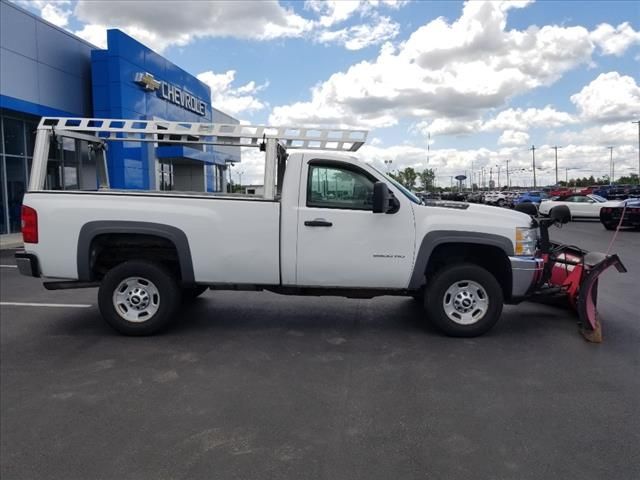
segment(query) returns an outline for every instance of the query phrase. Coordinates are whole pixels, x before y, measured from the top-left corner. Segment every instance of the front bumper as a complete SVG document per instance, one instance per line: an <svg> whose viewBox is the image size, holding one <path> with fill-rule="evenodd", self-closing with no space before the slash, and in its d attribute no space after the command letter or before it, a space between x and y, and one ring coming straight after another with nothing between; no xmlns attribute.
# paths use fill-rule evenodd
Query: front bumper
<svg viewBox="0 0 640 480"><path fill-rule="evenodd" d="M544 261L542 258L528 257L509 257L511 265L512 277L512 282L511 299L512 303L517 303L527 297L536 287L542 277L544 265Z"/></svg>
<svg viewBox="0 0 640 480"><path fill-rule="evenodd" d="M38 258L34 254L30 254L23 251L17 251L15 254L15 258L16 262L19 272L23 275L35 277L40 277L41 275L39 263Z"/></svg>

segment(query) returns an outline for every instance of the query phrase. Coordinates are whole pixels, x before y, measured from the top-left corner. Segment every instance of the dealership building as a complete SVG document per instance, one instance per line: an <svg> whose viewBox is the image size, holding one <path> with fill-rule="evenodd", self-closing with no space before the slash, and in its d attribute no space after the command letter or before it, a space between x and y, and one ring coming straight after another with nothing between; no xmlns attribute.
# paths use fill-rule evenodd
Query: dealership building
<svg viewBox="0 0 640 480"><path fill-rule="evenodd" d="M0 0L0 132L0 235L20 231L20 207L30 171L37 124L42 116L60 116L201 122L239 123L235 119L212 107L210 87L118 29L107 32L107 49L101 49L5 0ZM118 189L178 190L216 192L226 189L225 172L228 166L241 160L238 147L210 146L188 146L111 142L107 152L110 187ZM49 189L96 189L95 176L85 174L91 169L86 143L65 138L50 150L46 181Z"/></svg>

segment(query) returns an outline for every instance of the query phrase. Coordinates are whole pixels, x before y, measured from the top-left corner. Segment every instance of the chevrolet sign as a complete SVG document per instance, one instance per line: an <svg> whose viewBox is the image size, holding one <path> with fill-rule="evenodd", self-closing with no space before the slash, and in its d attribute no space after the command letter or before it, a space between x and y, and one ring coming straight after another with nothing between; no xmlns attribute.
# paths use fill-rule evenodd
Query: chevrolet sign
<svg viewBox="0 0 640 480"><path fill-rule="evenodd" d="M204 101L187 92L183 89L164 81L156 80L153 75L147 72L136 73L134 82L142 87L146 91L152 92L157 90L157 95L161 98L185 109L202 116L206 115L206 105Z"/></svg>

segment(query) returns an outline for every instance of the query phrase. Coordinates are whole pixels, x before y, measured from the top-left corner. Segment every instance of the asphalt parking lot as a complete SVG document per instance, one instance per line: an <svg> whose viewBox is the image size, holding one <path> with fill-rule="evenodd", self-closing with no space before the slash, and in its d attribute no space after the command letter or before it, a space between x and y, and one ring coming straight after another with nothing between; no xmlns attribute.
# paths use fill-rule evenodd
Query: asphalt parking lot
<svg viewBox="0 0 640 480"><path fill-rule="evenodd" d="M15 267L0 267L0 338L1 478L6 479L380 479L640 479L640 232L622 231L614 247L629 270L625 275L610 270L601 278L599 308L603 318L604 344L587 344L579 335L571 311L529 303L507 308L495 329L481 338L463 340L441 337L423 319L422 311L410 299L386 297L370 300L284 297L269 293L209 292L186 309L177 323L165 334L145 339L117 336L101 321L96 305L96 290L44 291L39 280L20 276ZM552 231L555 239L604 252L612 235L595 222L580 222ZM15 306L6 302L60 304L68 306ZM4 252L0 264L14 265L10 252Z"/></svg>

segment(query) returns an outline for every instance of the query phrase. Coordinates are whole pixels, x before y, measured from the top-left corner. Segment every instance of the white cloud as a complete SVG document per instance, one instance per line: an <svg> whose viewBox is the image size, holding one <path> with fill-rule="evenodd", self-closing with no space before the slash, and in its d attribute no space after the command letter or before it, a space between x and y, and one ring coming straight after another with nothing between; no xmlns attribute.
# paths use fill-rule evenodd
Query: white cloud
<svg viewBox="0 0 640 480"><path fill-rule="evenodd" d="M255 95L268 87L268 82L258 86L253 80L239 87L232 87L235 80L236 70L230 70L224 73L216 73L212 71L207 71L197 75L198 79L210 86L212 94L212 105L216 108L234 116L242 114L251 114L265 108L267 104Z"/></svg>
<svg viewBox="0 0 640 480"><path fill-rule="evenodd" d="M85 24L76 34L101 46L107 28L119 28L160 53L170 45L185 46L197 38L216 37L229 37L262 41L283 38L306 37L317 31L316 39L322 36L329 41L340 43L349 49L356 50L394 37L399 27L384 16L375 22L352 26L331 33L327 29L357 14L364 17L376 17L375 9L381 6L398 9L404 2L365 0L351 1L339 0L328 2L307 2L307 8L321 17L317 20L302 17L276 0L246 1L218 0L214 1L184 0L164 0L151 5L145 1L113 0L79 0L74 11L77 20ZM51 14L52 7L47 7L47 13Z"/></svg>
<svg viewBox="0 0 640 480"><path fill-rule="evenodd" d="M90 43L100 48L105 49L107 48L107 27L103 25L93 24L86 24L83 28L79 30L74 32L74 34L85 40Z"/></svg>
<svg viewBox="0 0 640 480"><path fill-rule="evenodd" d="M580 130L549 131L546 137L551 141L564 145L569 144L598 146L602 147L609 146L632 146L638 139L638 127L629 121L624 121L594 126L590 126Z"/></svg>
<svg viewBox="0 0 640 480"><path fill-rule="evenodd" d="M529 135L525 132L513 130L508 129L504 131L500 136L498 140L498 144L505 146L521 146L526 145L529 141Z"/></svg>
<svg viewBox="0 0 640 480"><path fill-rule="evenodd" d="M640 44L640 32L634 30L627 21L615 27L605 23L599 25L595 30L591 32L590 37L594 43L598 46L603 54L621 56L632 44Z"/></svg>
<svg viewBox="0 0 640 480"><path fill-rule="evenodd" d="M490 168L493 173L493 180L498 180L498 166L501 172L500 185L506 185L506 175L505 171L508 159L512 185L532 186L533 181L531 151L520 146L491 149L483 148L463 150L451 149L432 149L429 153L430 160L427 165L427 149L413 146L399 145L386 147L364 145L357 154L361 161L369 161L382 171L387 171L383 160L391 160L391 171L411 167L417 170L435 167L439 186L449 186L453 175L466 174L471 179L472 167L477 175L481 168L485 169L486 179L488 183ZM602 146L590 145L566 144L558 153L559 179L565 179L565 167L569 178L591 176L601 177L609 172L609 150ZM554 151L551 144L544 144L536 147L536 173L538 186L555 184L555 162ZM637 149L632 145L621 145L615 148L613 155L616 167L616 176L637 172Z"/></svg>
<svg viewBox="0 0 640 480"><path fill-rule="evenodd" d="M96 28L113 27L120 28L160 52L170 45L186 45L194 39L202 37L230 37L260 40L300 36L312 28L314 23L296 14L291 10L280 5L277 1L265 0L259 2L225 1L210 2L187 0L180 1L170 0L155 3L118 0L79 0L75 9L75 14L78 20Z"/></svg>
<svg viewBox="0 0 640 480"><path fill-rule="evenodd" d="M365 24L357 25L334 31L324 31L318 34L317 39L320 43L337 43L342 44L347 50L358 50L373 45L379 44L396 37L399 32L399 25L391 20L389 17L382 17L377 19L377 23L373 24Z"/></svg>
<svg viewBox="0 0 640 480"><path fill-rule="evenodd" d="M589 62L594 48L586 28L560 26L531 27L525 30L506 30L507 11L522 4L467 2L460 18L451 24L441 17L419 28L397 48L388 43L383 46L378 57L372 61L363 61L350 67L347 71L335 73L327 80L313 88L310 100L276 107L271 117L272 122L281 124L312 123L383 127L393 125L401 118L421 118L425 121L440 118L477 118L487 109L499 107L512 97L542 85L550 85L568 70L580 64Z"/></svg>
<svg viewBox="0 0 640 480"><path fill-rule="evenodd" d="M366 16L373 14L380 6L396 10L408 3L408 0L311 0L305 1L305 9L312 11L320 16L317 22L321 27L327 28L343 22L355 15Z"/></svg>
<svg viewBox="0 0 640 480"><path fill-rule="evenodd" d="M362 7L365 2L358 0L308 0L304 3L306 8L316 13L322 15L318 21L321 26L326 27L330 27L346 20Z"/></svg>
<svg viewBox="0 0 640 480"><path fill-rule="evenodd" d="M574 124L578 121L574 116L566 112L557 111L552 106L548 105L541 109L535 108L522 109L520 108L511 108L501 111L493 118L485 122L481 128L484 131L491 131L511 129L512 130L527 130L531 128L554 128Z"/></svg>
<svg viewBox="0 0 640 480"><path fill-rule="evenodd" d="M632 77L621 75L617 72L609 72L601 74L579 92L571 96L571 100L576 106L581 116L585 119L602 123L606 122L635 119L640 113L640 88Z"/></svg>
<svg viewBox="0 0 640 480"><path fill-rule="evenodd" d="M45 20L59 27L65 28L68 24L68 21L73 12L70 7L71 1L67 0L14 0L20 6L37 12Z"/></svg>
<svg viewBox="0 0 640 480"><path fill-rule="evenodd" d="M481 127L482 123L480 120L448 118L437 118L431 122L427 121L422 121L415 125L415 130L424 136L428 134L435 135L461 135L470 134L478 131Z"/></svg>
<svg viewBox="0 0 640 480"><path fill-rule="evenodd" d="M69 17L71 16L72 12L71 10L60 8L63 4L48 3L41 9L41 14L44 19L50 22L59 27L63 27L67 26Z"/></svg>

